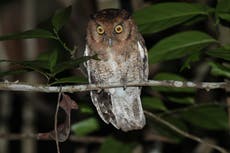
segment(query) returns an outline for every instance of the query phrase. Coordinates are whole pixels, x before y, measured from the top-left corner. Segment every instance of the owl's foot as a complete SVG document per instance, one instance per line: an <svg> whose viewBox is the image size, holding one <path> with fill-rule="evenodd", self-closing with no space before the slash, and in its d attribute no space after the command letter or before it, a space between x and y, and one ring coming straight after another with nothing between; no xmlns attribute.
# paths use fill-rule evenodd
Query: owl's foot
<svg viewBox="0 0 230 153"><path fill-rule="evenodd" d="M123 90L126 90L127 87L126 82L123 87Z"/></svg>
<svg viewBox="0 0 230 153"><path fill-rule="evenodd" d="M105 90L103 89L98 89L97 92L99 94Z"/></svg>
<svg viewBox="0 0 230 153"><path fill-rule="evenodd" d="M126 77L122 77L121 80L122 85L123 83L123 90L126 90L127 86L126 84L127 82L127 78Z"/></svg>

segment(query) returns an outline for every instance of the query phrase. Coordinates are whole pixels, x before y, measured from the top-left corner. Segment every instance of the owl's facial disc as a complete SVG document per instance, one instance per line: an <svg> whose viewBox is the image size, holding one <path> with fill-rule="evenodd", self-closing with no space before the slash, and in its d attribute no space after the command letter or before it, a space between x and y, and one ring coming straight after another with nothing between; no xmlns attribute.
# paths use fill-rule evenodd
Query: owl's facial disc
<svg viewBox="0 0 230 153"><path fill-rule="evenodd" d="M128 22L123 21L119 18L117 19L115 19L107 21L96 20L92 20L91 24L93 25L91 29L92 38L102 45L107 48L107 47L111 48L115 46L120 46L128 36L130 31L127 30L129 29Z"/></svg>

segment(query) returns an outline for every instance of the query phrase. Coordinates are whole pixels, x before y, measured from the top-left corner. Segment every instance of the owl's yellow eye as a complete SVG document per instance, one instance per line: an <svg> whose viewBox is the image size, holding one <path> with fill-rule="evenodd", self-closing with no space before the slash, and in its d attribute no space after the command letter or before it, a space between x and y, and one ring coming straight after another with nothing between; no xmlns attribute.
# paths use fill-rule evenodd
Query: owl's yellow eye
<svg viewBox="0 0 230 153"><path fill-rule="evenodd" d="M122 25L117 25L114 30L116 30L114 31L118 34L122 32L123 30L123 29Z"/></svg>
<svg viewBox="0 0 230 153"><path fill-rule="evenodd" d="M97 33L101 35L104 34L105 31L104 30L102 26L98 26L96 30L97 30Z"/></svg>

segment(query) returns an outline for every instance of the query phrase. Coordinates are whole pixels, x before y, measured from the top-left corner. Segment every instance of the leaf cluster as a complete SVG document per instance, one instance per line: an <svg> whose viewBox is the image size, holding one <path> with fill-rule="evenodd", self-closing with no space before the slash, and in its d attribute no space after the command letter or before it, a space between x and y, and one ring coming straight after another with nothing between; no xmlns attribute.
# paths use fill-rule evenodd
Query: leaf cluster
<svg viewBox="0 0 230 153"><path fill-rule="evenodd" d="M0 72L0 77L28 72L33 71L37 72L43 76L47 78L48 83L51 85L65 83L74 83L85 82L85 79L79 76L58 77L59 74L67 70L73 69L78 67L84 62L92 58L97 58L95 57L82 57L75 59L71 59L69 55L68 59L60 60L64 53L59 51L57 48L53 47L51 50L41 54L35 60L19 61L6 60L2 59L0 62L6 62L10 63L14 65L19 65L20 67L19 69ZM16 33L3 36L0 36L0 41L20 39L28 39L41 38L56 41L71 55L73 55L76 49L70 49L61 39L58 33L63 27L66 23L70 17L72 8L70 5L69 7L62 9L56 11L52 17L50 22L52 29L51 31L44 29L39 29L39 28Z"/></svg>

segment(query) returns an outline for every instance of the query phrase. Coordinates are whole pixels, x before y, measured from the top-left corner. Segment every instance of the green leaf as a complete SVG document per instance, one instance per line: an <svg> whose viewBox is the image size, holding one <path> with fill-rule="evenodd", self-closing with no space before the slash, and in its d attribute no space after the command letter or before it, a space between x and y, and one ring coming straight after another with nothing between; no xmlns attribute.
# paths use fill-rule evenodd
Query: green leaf
<svg viewBox="0 0 230 153"><path fill-rule="evenodd" d="M49 65L48 61L40 60L25 61L21 61L5 60L0 60L0 62L7 62L13 64L19 65L23 67L24 68L20 68L23 70L29 70L27 69L35 71L41 74L46 77L48 77Z"/></svg>
<svg viewBox="0 0 230 153"><path fill-rule="evenodd" d="M189 31L187 32L181 32L165 38L152 47L149 52L149 59L150 63L155 63L157 62L169 60L176 59L183 57L189 54L192 54L199 51L211 43L217 42L216 40L207 34L202 32L196 31Z"/></svg>
<svg viewBox="0 0 230 153"><path fill-rule="evenodd" d="M18 70L13 70L5 71L1 72L0 70L0 77L2 77L16 75L28 72L28 70L20 69L16 69Z"/></svg>
<svg viewBox="0 0 230 153"><path fill-rule="evenodd" d="M228 117L225 108L221 107L213 106L202 106L204 107L194 108L190 109L187 111L182 112L181 117L185 120L193 125L206 129L213 130L224 130L229 128L228 123Z"/></svg>
<svg viewBox="0 0 230 153"><path fill-rule="evenodd" d="M94 109L93 111L92 107L89 106L89 104L79 104L80 107L79 108L81 113L88 114L93 114L94 113Z"/></svg>
<svg viewBox="0 0 230 153"><path fill-rule="evenodd" d="M154 90L160 91L163 92L184 92L191 93L195 92L195 89L193 88L182 88L166 87L162 87L158 86L160 87L150 87ZM169 80L182 81L186 81L183 77L172 73L159 73L153 78L156 80Z"/></svg>
<svg viewBox="0 0 230 153"><path fill-rule="evenodd" d="M134 143L124 143L115 139L111 137L108 137L104 143L102 145L99 151L99 153L133 153L131 152L135 149L133 148L137 145Z"/></svg>
<svg viewBox="0 0 230 153"><path fill-rule="evenodd" d="M34 69L44 70L48 70L49 69L49 65L48 61L38 60L35 60L31 61L24 61L17 63L27 68Z"/></svg>
<svg viewBox="0 0 230 153"><path fill-rule="evenodd" d="M225 77L230 78L230 67L226 67L217 63L211 62L209 62L209 64L211 67L211 74L212 74L216 76L221 76Z"/></svg>
<svg viewBox="0 0 230 153"><path fill-rule="evenodd" d="M51 73L52 73L55 66L57 62L58 58L58 54L57 50L55 50L50 54L49 59L49 68Z"/></svg>
<svg viewBox="0 0 230 153"><path fill-rule="evenodd" d="M218 17L224 20L229 21L230 21L230 1L228 0L219 0L216 8L216 13Z"/></svg>
<svg viewBox="0 0 230 153"><path fill-rule="evenodd" d="M98 130L100 129L100 126L98 120L94 118L89 118L87 119L86 119L77 123L74 124L74 126L73 124L71 128L74 133L79 136L83 136Z"/></svg>
<svg viewBox="0 0 230 153"><path fill-rule="evenodd" d="M225 60L230 61L230 45L225 45L219 48L207 51L206 54L207 54L214 57L220 58Z"/></svg>
<svg viewBox="0 0 230 153"><path fill-rule="evenodd" d="M153 5L149 7L144 8L134 12L133 16L138 25L139 29L142 33L153 33L161 31L171 27L185 22L188 21L193 18L199 16L207 16L211 10L211 9L206 6L198 4L184 3L175 2L173 3L161 3Z"/></svg>
<svg viewBox="0 0 230 153"><path fill-rule="evenodd" d="M49 69L49 65L48 61L40 60L34 60L28 61L30 60L22 61L6 60L0 60L0 62L7 62L13 64L17 64L27 68L33 68L44 69L48 70Z"/></svg>
<svg viewBox="0 0 230 153"><path fill-rule="evenodd" d="M49 61L50 59L51 54L55 51L55 49L53 50L47 50L39 54L36 59L38 60L45 61Z"/></svg>
<svg viewBox="0 0 230 153"><path fill-rule="evenodd" d="M159 74L155 75L154 79L159 80L173 80L182 81L186 81L184 77L183 79L183 77L176 74L171 73L167 73L163 72L161 73L157 73Z"/></svg>
<svg viewBox="0 0 230 153"><path fill-rule="evenodd" d="M168 96L170 97L166 97L172 102L182 104L188 104L188 105L196 103L195 102L195 101L193 97L176 97Z"/></svg>
<svg viewBox="0 0 230 153"><path fill-rule="evenodd" d="M72 9L72 6L70 6L64 9L57 10L52 18L52 24L55 30L58 31L60 30L70 17Z"/></svg>
<svg viewBox="0 0 230 153"><path fill-rule="evenodd" d="M86 78L85 77L77 76L71 76L69 77L61 78L56 81L55 81L49 84L52 85L66 83L87 83L88 82Z"/></svg>
<svg viewBox="0 0 230 153"><path fill-rule="evenodd" d="M206 16L198 16L194 17L188 21L182 24L184 26L193 26L193 25L206 19L208 17Z"/></svg>
<svg viewBox="0 0 230 153"><path fill-rule="evenodd" d="M3 36L0 36L0 41L8 40L19 39L24 39L39 38L55 39L57 38L50 32L46 30L42 29L33 29L35 30L30 30L22 32L16 33L11 34Z"/></svg>
<svg viewBox="0 0 230 153"><path fill-rule="evenodd" d="M56 64L54 68L53 69L53 75L55 75L59 73L64 71L65 70L75 68L78 66L79 66L79 64L83 63L88 60L96 57L92 56L84 56L82 57L81 57L77 59L71 59L67 61Z"/></svg>
<svg viewBox="0 0 230 153"><path fill-rule="evenodd" d="M144 109L151 110L157 110L166 111L167 109L163 102L162 103L161 99L153 97L144 97L142 100L142 104Z"/></svg>
<svg viewBox="0 0 230 153"><path fill-rule="evenodd" d="M180 71L182 71L187 68L190 69L191 68L190 63L198 61L200 58L200 54L202 53L198 52L194 52L193 54L189 55L185 61L180 69Z"/></svg>

